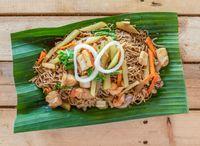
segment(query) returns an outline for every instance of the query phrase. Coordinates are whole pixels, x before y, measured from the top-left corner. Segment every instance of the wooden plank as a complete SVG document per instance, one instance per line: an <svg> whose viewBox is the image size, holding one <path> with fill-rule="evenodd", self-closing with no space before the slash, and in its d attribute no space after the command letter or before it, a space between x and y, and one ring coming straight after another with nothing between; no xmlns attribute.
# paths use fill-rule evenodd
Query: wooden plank
<svg viewBox="0 0 200 146"><path fill-rule="evenodd" d="M64 146L68 145L79 146L92 146L96 145L101 146L99 145L112 146L122 146L133 145L142 146L147 143L150 146L157 146L162 145L169 146L169 140L168 136L167 131L166 117L160 117L136 120L134 120L104 124L89 126L69 128L53 130L40 131L23 133L15 134L12 133L13 129L13 123L16 112L15 109L0 109L0 116L1 120L0 125L1 132L0 133L0 145L5 146L3 145L16 146L16 144L23 146L27 146L31 145L36 146L36 145L47 146L51 146L55 145Z"/></svg>
<svg viewBox="0 0 200 146"><path fill-rule="evenodd" d="M0 62L0 85L13 85L14 83L13 74L12 70L13 72L13 63L11 62ZM199 80L200 78L200 64L183 64L184 70L184 74L186 79L191 81L192 82L196 81L194 80ZM192 85L191 87L193 87Z"/></svg>
<svg viewBox="0 0 200 146"><path fill-rule="evenodd" d="M171 119L171 123L173 131L173 136L175 140L175 142L177 146L199 146L200 144L200 123L200 111L190 111L190 113L186 115L180 115L172 116Z"/></svg>
<svg viewBox="0 0 200 146"><path fill-rule="evenodd" d="M175 115L166 117L167 116L163 116L143 119L120 122L88 126L50 130L13 134L13 123L16 112L15 109L0 109L0 126L1 131L0 134L0 145L4 146L7 145L12 146L16 146L16 143L21 146L40 145L44 146L55 145L63 146L67 145L80 146L78 145L85 146L101 145L110 146L123 146L132 145L143 146L146 144L149 146L175 146L173 145L180 146L200 146L200 133L198 129L200 129L200 111L192 111L188 114Z"/></svg>
<svg viewBox="0 0 200 146"><path fill-rule="evenodd" d="M56 15L60 14L64 15L85 14L89 15L106 14L108 15L113 14L124 13L129 12L133 12L156 11L171 11L186 15L196 15L200 14L199 10L200 4L198 0L175 0L177 1L171 0L156 0L152 1L146 0L125 0L121 1L117 0L118 1L110 0L91 0L93 1L87 0L73 0L69 1L61 0L28 0L30 1L24 0L14 0L16 1L8 0L0 0L0 14L3 15L42 15L40 14L47 15Z"/></svg>
<svg viewBox="0 0 200 146"><path fill-rule="evenodd" d="M179 17L179 39L181 55L184 62L200 62L200 46L199 41L200 43L200 36L199 38L200 32L200 17Z"/></svg>
<svg viewBox="0 0 200 146"><path fill-rule="evenodd" d="M17 104L17 99L16 90L14 85L0 85L0 106L16 106Z"/></svg>
<svg viewBox="0 0 200 146"><path fill-rule="evenodd" d="M13 71L13 63L11 62L0 62L0 85L2 84L9 85L14 84Z"/></svg>
<svg viewBox="0 0 200 146"><path fill-rule="evenodd" d="M0 17L0 61L11 61L12 59L10 35L10 33L19 31L29 29L40 27L50 27L61 26L66 24L75 22L92 18L95 18L90 16L89 16L86 16L82 17Z"/></svg>
<svg viewBox="0 0 200 146"><path fill-rule="evenodd" d="M200 79L186 79L186 88L188 100L190 110L191 109L200 109L200 99L199 101L200 94L200 90L199 92L200 86Z"/></svg>
<svg viewBox="0 0 200 146"><path fill-rule="evenodd" d="M78 16L68 17L70 16L60 17L55 17L45 16L43 17L0 17L0 61L11 61L12 59L11 52L10 33L22 30L40 27L46 27L61 26L70 23L83 20L89 19L95 17L87 16L81 16L83 17ZM198 43L199 41L200 43L200 27L199 23L200 21L200 17L179 17L179 23L180 35L179 33L180 41L179 39L180 44L180 48L182 57L184 62L200 62L200 47Z"/></svg>
<svg viewBox="0 0 200 146"><path fill-rule="evenodd" d="M16 94L14 86L12 71L12 62L7 62L9 63L4 62L0 62L0 98L0 106L16 106L16 100L17 102L16 95ZM199 109L200 107L200 100L198 99L200 96L200 64L184 64L184 73L185 75L187 92L189 99L190 108L193 109Z"/></svg>
<svg viewBox="0 0 200 146"><path fill-rule="evenodd" d="M200 64L192 64L194 65L186 64L188 65L184 65L184 72L186 80L187 93L189 98L189 100L190 108L199 109L200 107L200 99L199 101L200 93L199 91L200 87Z"/></svg>
<svg viewBox="0 0 200 146"><path fill-rule="evenodd" d="M200 109L200 99L199 101L200 94L200 90L199 92L200 86L200 64L184 64L184 73L186 81L186 85L187 93L189 100L189 107L192 109Z"/></svg>

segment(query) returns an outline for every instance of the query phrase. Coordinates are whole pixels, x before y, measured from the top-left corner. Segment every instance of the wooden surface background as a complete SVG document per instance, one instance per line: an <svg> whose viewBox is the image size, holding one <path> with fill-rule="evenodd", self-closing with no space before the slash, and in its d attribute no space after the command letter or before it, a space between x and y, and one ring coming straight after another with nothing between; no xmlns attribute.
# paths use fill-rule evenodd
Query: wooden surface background
<svg viewBox="0 0 200 146"><path fill-rule="evenodd" d="M111 0L26 0L0 0L0 146L87 146L142 146L200 146L200 16L200 0ZM12 32L39 27L46 27L59 26L70 23L91 18L128 12L141 12L143 11L170 11L177 12L179 16L179 38L181 55L184 65L184 69L190 112L187 114L168 116L164 116L135 120L90 126L52 130L22 133L18 134L13 134L13 124L16 113L16 95L13 78L12 69L12 57L10 37L10 33Z"/></svg>

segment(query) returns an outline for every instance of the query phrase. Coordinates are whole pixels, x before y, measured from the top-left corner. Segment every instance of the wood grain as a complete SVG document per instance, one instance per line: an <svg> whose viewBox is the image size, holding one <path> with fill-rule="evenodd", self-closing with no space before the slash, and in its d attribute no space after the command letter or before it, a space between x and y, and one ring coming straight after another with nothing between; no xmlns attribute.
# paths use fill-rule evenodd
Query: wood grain
<svg viewBox="0 0 200 146"><path fill-rule="evenodd" d="M12 61L11 50L10 33L13 32L29 29L40 27L50 27L61 26L70 23L87 19L94 18L96 17L86 16L68 16L62 17L64 16L54 17L46 16L44 17L0 17L0 61ZM200 19L199 17L179 17L179 32L180 30L179 37L180 47L182 58L184 62L200 62L200 44L197 42L200 42L200 27L199 23Z"/></svg>
<svg viewBox="0 0 200 146"><path fill-rule="evenodd" d="M200 27L199 23L200 21L200 17L179 17L179 39L181 55L184 62L200 62L200 43L200 36L199 38L200 32Z"/></svg>
<svg viewBox="0 0 200 146"><path fill-rule="evenodd" d="M12 133L13 129L13 123L16 112L15 109L0 109L1 120L0 125L1 132L0 133L0 141L3 146L5 145L14 146L17 144L21 146L52 146L56 145L63 146L69 145L78 146L92 146L96 145L113 146L126 146L133 145L142 146L145 142L150 146L157 146L161 145L168 146L169 144L169 140L167 132L167 124L166 117L149 118L147 119L133 120L121 122L117 122L113 123L90 126L79 127L51 130L14 134ZM159 139L156 138L159 137Z"/></svg>
<svg viewBox="0 0 200 146"><path fill-rule="evenodd" d="M200 126L200 112L199 110L197 111L190 111L190 113L186 115L179 115L171 116L172 127L173 131L173 136L176 142L176 145L179 146L199 146L200 144L200 130L199 132Z"/></svg>
<svg viewBox="0 0 200 146"><path fill-rule="evenodd" d="M142 146L146 145L151 146L199 146L200 144L200 110L190 111L189 114L156 117L145 119L134 120L91 126L42 131L13 134L13 124L16 113L16 109L12 108L2 108L2 106L8 107L16 105L16 95L15 88L13 84L12 65L12 59L10 39L10 33L23 30L40 27L50 27L59 26L74 22L92 18L100 16L58 16L57 15L110 15L128 12L157 11L171 11L178 12L179 15L187 15L187 17L179 17L179 35L180 49L182 58L185 63L198 63L196 64L184 64L184 71L186 80L186 84L190 105L190 109L200 109L200 63L200 36L200 16L199 10L200 4L199 0L150 0L92 0L75 0L71 1L59 0L11 0L0 0L0 28L0 146L14 146L18 145L23 146L52 146L56 145L63 146L67 145L80 146L91 146L95 145L114 146L124 146L133 145ZM46 16L38 17L41 15L56 15L56 17L52 16ZM26 15L26 17L20 17L20 15ZM29 16L27 15L38 15L36 16ZM188 17L189 15L197 17Z"/></svg>
<svg viewBox="0 0 200 146"><path fill-rule="evenodd" d="M171 11L176 12L183 15L199 15L199 9L200 5L199 0L175 0L177 1L171 0L134 0L91 0L53 0L14 0L16 1L10 0L0 0L0 14L3 15L75 15L79 14L80 15L97 15L101 14L108 15L122 13L130 12L159 11Z"/></svg>
<svg viewBox="0 0 200 146"><path fill-rule="evenodd" d="M13 71L13 63L11 62L0 62L0 85L12 85L14 84ZM200 78L200 64L183 64L184 70L184 74L186 79L189 80L199 80Z"/></svg>
<svg viewBox="0 0 200 146"><path fill-rule="evenodd" d="M11 62L0 62L0 85L4 84L5 85L12 85L14 84L13 69L13 63Z"/></svg>
<svg viewBox="0 0 200 146"><path fill-rule="evenodd" d="M184 72L185 76L186 88L188 99L190 109L200 109L200 99L199 101L200 93L200 64L184 64Z"/></svg>
<svg viewBox="0 0 200 146"><path fill-rule="evenodd" d="M62 17L59 16L55 17L0 17L0 61L11 61L12 59L10 35L10 33L24 30L31 29L39 27L50 27L61 26L66 24L75 22L92 18L96 18L94 17L89 16L79 17Z"/></svg>
<svg viewBox="0 0 200 146"><path fill-rule="evenodd" d="M76 16L72 17L51 17L44 17L0 17L0 61L12 61L11 53L10 38L9 34L12 32L28 29L39 27L47 27L60 26L65 24L74 22L91 18L94 18L89 16L79 17ZM179 35L180 39L181 54L184 62L200 62L200 48L198 42L200 42L200 37L197 37L200 33L198 22L200 18L196 17L179 17L180 33ZM2 98L0 98L0 106L11 106L16 105L16 96L15 89L13 85L12 66L12 62L0 62L0 84L4 84L0 89L0 94ZM199 65L185 65L186 79L188 94L190 98L190 108L199 108L200 104L199 100L196 100L200 94L198 91L199 85L200 87L199 80ZM192 37L188 37L188 35L191 36Z"/></svg>
<svg viewBox="0 0 200 146"><path fill-rule="evenodd" d="M166 117L166 116L155 117L146 119L133 120L127 121L104 124L89 126L59 129L55 130L50 130L13 134L13 124L16 111L15 109L0 109L0 128L1 129L0 136L0 145L5 146L16 146L16 144L23 146L34 146L38 145L45 146L51 146L55 145L64 146L68 145L79 146L79 145L84 146L104 145L105 146L127 146L132 145L143 146L146 144L149 146L188 146L200 146L200 133L198 129L200 129L200 111L192 111L188 114L175 115Z"/></svg>
<svg viewBox="0 0 200 146"><path fill-rule="evenodd" d="M7 106L11 107L9 106L16 106L17 104L17 97L15 87L14 85L0 85L0 107L3 106L7 107Z"/></svg>
<svg viewBox="0 0 200 146"><path fill-rule="evenodd" d="M16 100L17 102L16 95L12 72L12 62L0 62L0 102L0 106L16 106ZM200 99L199 101L200 93L200 64L184 64L184 73L185 75L187 92L189 99L190 108L193 109L200 109Z"/></svg>

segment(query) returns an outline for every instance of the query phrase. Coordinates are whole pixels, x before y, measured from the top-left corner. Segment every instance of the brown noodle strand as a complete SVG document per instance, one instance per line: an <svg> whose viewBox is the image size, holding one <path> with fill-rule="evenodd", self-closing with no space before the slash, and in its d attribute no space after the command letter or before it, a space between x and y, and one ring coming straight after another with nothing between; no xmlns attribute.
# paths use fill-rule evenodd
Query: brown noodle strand
<svg viewBox="0 0 200 146"><path fill-rule="evenodd" d="M147 47L145 43L145 38L146 40L147 35L145 31L139 31L139 34L130 34L124 31L116 29L116 36L118 42L119 40L120 44L122 44L125 51L125 57L127 64L128 68L128 72L129 84L131 84L135 82L136 81L140 81L144 79L144 67L138 63L138 58L140 54L141 51L146 51L147 53ZM102 82L98 82L97 86L97 90L96 97L91 96L85 97L73 97L73 98L69 96L71 92L72 88L62 89L57 89L60 95L62 100L69 103L70 105L75 106L80 109L86 110L89 107L94 107L96 103L96 101L100 98L104 100L108 103L111 108L113 107L112 100L117 96L111 96L109 92L105 90L103 90L103 87ZM64 66L60 63L56 65L56 69L54 70L49 69L45 68L40 65L36 64L33 68L35 72L37 75L30 80L30 81L35 83L38 87L43 89L43 90L48 87L52 90L55 90L56 85L61 82L62 78L63 72L66 72ZM147 90L145 86L139 93L136 93L133 88L128 91L128 94L132 94L133 95L132 104L139 104L151 98L147 96ZM83 42L88 37L92 36L94 35L88 32L81 32L75 40L78 42ZM116 76L112 76L111 79L114 84L117 80ZM50 59L50 60L56 58L58 54L54 53ZM98 43L93 44L97 46ZM67 71L68 72L72 73L70 72L72 71Z"/></svg>

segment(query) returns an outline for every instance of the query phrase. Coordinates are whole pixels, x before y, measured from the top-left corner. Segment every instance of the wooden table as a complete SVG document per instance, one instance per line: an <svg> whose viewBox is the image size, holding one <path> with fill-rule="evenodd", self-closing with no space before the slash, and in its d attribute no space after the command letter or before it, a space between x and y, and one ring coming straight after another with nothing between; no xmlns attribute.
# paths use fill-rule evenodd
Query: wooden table
<svg viewBox="0 0 200 146"><path fill-rule="evenodd" d="M62 0L11 0L0 0L0 146L73 146L77 145L98 146L106 145L111 146L138 146L142 145L161 146L175 145L180 146L200 146L200 16L200 1L198 0L138 0L81 0L66 1ZM16 113L16 95L12 71L12 60L10 38L10 33L12 32L39 27L45 27L60 26L65 24L96 17L101 17L105 15L110 15L128 12L140 12L142 11L176 11L179 15L179 38L181 55L184 65L184 70L187 89L190 112L187 114L168 116L164 116L135 120L91 126L42 131L13 134L13 124Z"/></svg>

